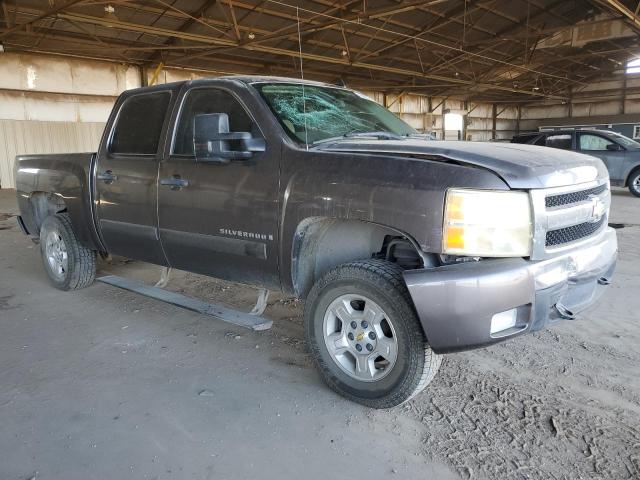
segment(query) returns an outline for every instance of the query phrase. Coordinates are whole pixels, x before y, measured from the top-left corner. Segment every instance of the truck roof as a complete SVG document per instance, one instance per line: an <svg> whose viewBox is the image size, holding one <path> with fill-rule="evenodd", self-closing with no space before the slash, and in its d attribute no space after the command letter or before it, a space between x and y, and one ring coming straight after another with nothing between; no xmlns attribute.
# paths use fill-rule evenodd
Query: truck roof
<svg viewBox="0 0 640 480"><path fill-rule="evenodd" d="M241 82L246 84L270 82L271 83L295 83L309 85L322 86L336 88L348 88L343 86L314 81L295 78L275 76L243 75L228 76L208 77L192 80L187 80L167 83L150 86L136 88L127 91L140 92L145 91L164 90L169 89L176 90L187 84L197 85L200 84L207 84L221 82Z"/></svg>

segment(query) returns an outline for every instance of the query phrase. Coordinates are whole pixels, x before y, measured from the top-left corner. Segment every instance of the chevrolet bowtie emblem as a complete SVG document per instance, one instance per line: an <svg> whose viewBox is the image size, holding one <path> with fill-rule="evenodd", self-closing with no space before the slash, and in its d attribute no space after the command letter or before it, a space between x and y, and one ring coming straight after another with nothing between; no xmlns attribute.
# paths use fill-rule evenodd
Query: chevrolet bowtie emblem
<svg viewBox="0 0 640 480"><path fill-rule="evenodd" d="M594 223L598 222L604 216L606 212L606 207L603 201L599 197L595 196L591 196L590 198L592 206L592 210L590 222Z"/></svg>

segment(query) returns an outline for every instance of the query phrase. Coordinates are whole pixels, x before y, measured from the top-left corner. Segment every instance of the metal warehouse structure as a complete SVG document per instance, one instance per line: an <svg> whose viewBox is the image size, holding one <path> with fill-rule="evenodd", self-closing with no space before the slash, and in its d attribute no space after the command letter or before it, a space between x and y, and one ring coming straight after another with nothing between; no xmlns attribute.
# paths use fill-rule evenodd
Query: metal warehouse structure
<svg viewBox="0 0 640 480"><path fill-rule="evenodd" d="M241 73L299 75L299 60L303 59L306 75L332 82L342 81L356 88L372 88L388 91L416 91L432 95L443 94L493 101L545 98L567 99L592 82L610 74L628 60L631 48L637 45L636 29L640 28L635 6L616 1L552 1L548 0L514 1L433 0L421 1L359 0L338 1L316 0L299 3L282 0L119 0L110 2L81 0L55 1L27 0L16 2L5 0L3 4L4 28L0 36L7 51L35 51L113 60L153 68L159 65L203 70L214 74Z"/></svg>
<svg viewBox="0 0 640 480"><path fill-rule="evenodd" d="M625 74L625 67L638 51L640 24L637 2L609 0L420 0L307 0L300 2L285 0L5 0L0 3L0 120L11 122L38 122L97 123L99 128L117 95L125 89L153 83L225 74L267 74L310 78L360 89L395 112L419 130L435 132L439 137L451 138L442 117L449 112L464 116L463 127L454 137L472 140L507 139L520 130L536 129L543 124L585 124L573 117L614 116L615 123L635 123L640 112L640 77ZM5 148L0 150L0 182L11 187L11 160L13 153L34 150L29 135L24 145L10 132L27 130L35 127L12 124L1 127ZM85 149L88 142L65 142L66 149ZM68 138L88 138L73 125ZM57 137L45 124L46 137ZM42 148L56 149L52 142Z"/></svg>

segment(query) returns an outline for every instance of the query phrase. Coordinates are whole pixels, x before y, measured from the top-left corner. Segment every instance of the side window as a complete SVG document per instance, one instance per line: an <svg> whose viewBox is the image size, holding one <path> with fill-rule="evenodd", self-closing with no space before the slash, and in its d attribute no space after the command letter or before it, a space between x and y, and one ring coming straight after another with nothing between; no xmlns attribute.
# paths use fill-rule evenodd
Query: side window
<svg viewBox="0 0 640 480"><path fill-rule="evenodd" d="M542 135L538 138L532 143L539 146L546 146L546 136L544 135Z"/></svg>
<svg viewBox="0 0 640 480"><path fill-rule="evenodd" d="M156 154L163 124L171 96L169 92L159 92L155 93L135 95L125 100L120 109L112 135L109 149L111 153L122 154Z"/></svg>
<svg viewBox="0 0 640 480"><path fill-rule="evenodd" d="M176 129L172 153L178 155L194 155L193 136L194 117L199 114L226 113L229 118L229 127L231 132L251 132L255 134L253 122L239 102L228 92L213 88L194 89L187 93Z"/></svg>
<svg viewBox="0 0 640 480"><path fill-rule="evenodd" d="M546 137L545 146L555 148L571 150L572 144L572 138L570 134L559 134L557 135L550 135Z"/></svg>
<svg viewBox="0 0 640 480"><path fill-rule="evenodd" d="M579 146L580 150L597 151L603 151L607 150L607 146L616 143L599 135L585 134L580 134L579 141Z"/></svg>

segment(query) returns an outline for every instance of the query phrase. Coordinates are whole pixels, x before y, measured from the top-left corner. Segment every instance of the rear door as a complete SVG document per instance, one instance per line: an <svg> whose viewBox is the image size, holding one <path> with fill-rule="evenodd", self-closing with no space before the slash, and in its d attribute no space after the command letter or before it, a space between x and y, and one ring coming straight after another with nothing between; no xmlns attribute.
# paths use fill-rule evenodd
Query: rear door
<svg viewBox="0 0 640 480"><path fill-rule="evenodd" d="M265 152L255 153L250 160L233 160L228 163L197 162L194 155L193 134L194 116L200 114L223 113L228 114L230 130L234 132L251 132L254 137L264 137L248 110L233 91L217 87L206 86L188 89L181 102L181 106L176 114L174 138L169 144L160 168L159 205L159 225L163 248L172 267L240 282L279 286L278 265L278 191L280 146L267 144ZM182 186L171 185L176 180L182 181Z"/></svg>
<svg viewBox="0 0 640 480"><path fill-rule="evenodd" d="M97 218L102 239L110 253L166 266L166 259L163 253L159 238L157 216L157 180L161 139L165 133L167 121L167 113L171 105L172 93L169 89L128 95L116 107L116 117L111 130L99 153L95 173L97 200Z"/></svg>
<svg viewBox="0 0 640 480"><path fill-rule="evenodd" d="M578 150L583 153L595 156L603 160L608 169L610 178L615 179L620 179L624 168L625 160L627 152L625 148L613 140L603 135L599 135L594 133L584 133L580 132L578 135ZM610 148L618 148L618 150L610 150Z"/></svg>

